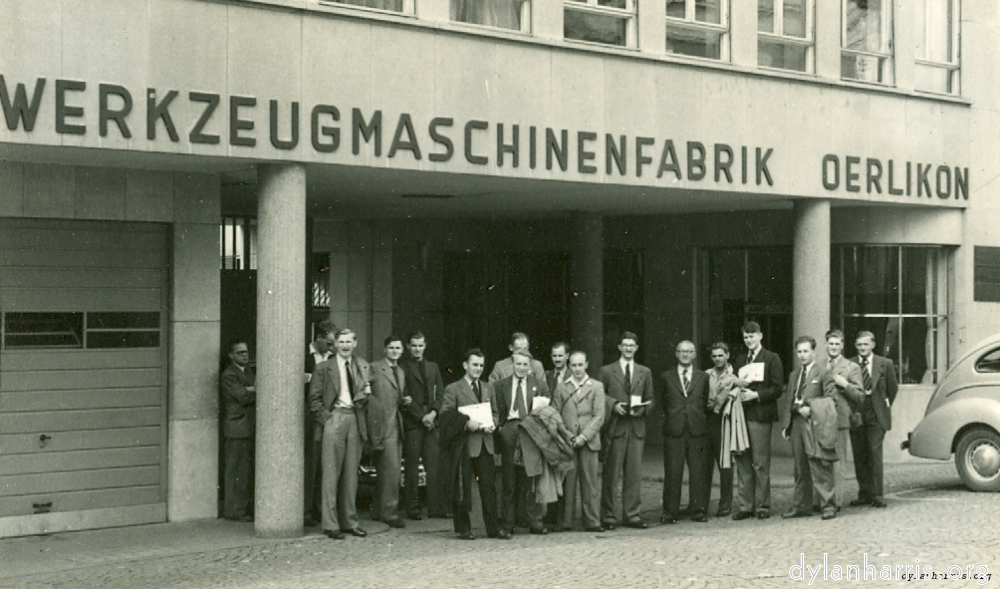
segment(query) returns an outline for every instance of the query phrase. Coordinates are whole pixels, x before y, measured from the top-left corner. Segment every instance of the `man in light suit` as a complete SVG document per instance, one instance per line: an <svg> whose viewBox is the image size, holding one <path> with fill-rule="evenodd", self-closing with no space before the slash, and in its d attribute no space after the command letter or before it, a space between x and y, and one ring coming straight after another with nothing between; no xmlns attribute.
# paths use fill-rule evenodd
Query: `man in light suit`
<svg viewBox="0 0 1000 589"><path fill-rule="evenodd" d="M572 441L575 452L575 469L568 471L564 481L563 510L561 514L561 529L571 530L575 515L578 480L582 504L583 524L587 532L604 532L599 516L600 491L598 487L599 452L601 447L600 431L605 419L606 399L603 385L589 377L587 355L581 351L574 351L569 354L570 379L559 382L553 395L552 405L561 414L565 427L574 437Z"/></svg>
<svg viewBox="0 0 1000 589"><path fill-rule="evenodd" d="M497 362L489 376L489 384L494 384L498 381L511 376L513 373L513 361L512 356ZM509 346L508 347L512 354L516 351L529 351L530 343L528 335L520 332L515 332L511 337ZM545 381L545 372L544 367L540 361L533 359L531 363L531 375L538 380Z"/></svg>
<svg viewBox="0 0 1000 589"><path fill-rule="evenodd" d="M372 519L380 520L395 528L402 528L406 526L398 513L402 440L402 426L400 408L410 404L412 400L405 391L405 375L398 362L403 352L402 338L391 335L384 342L384 358L371 364L371 395L364 409L367 423L369 441L376 457L375 463L377 475L376 487L377 509Z"/></svg>
<svg viewBox="0 0 1000 589"><path fill-rule="evenodd" d="M832 407L825 419L816 402L824 398L835 404L837 394L836 385L830 373L815 362L816 340L809 336L801 336L796 341L796 352L800 365L791 375L788 385L788 393L790 397L790 413L789 422L782 435L792 443L795 485L792 510L783 514L784 518L806 517L812 514L813 494L817 494L823 520L835 518L833 463L837 457L835 448L828 449L822 448L820 430L824 425L820 418L832 421L826 425L832 433L836 428L836 409Z"/></svg>
<svg viewBox="0 0 1000 589"><path fill-rule="evenodd" d="M341 329L334 336L333 343L337 351L335 356L317 366L310 383L310 406L318 422L323 424L322 457L323 492L322 497L322 526L326 535L332 539L343 539L345 532L362 538L368 534L360 527L356 508L357 474L363 443L367 441L367 426L362 408L371 394L371 371L368 362L352 354L358 343L355 334L351 329Z"/></svg>
<svg viewBox="0 0 1000 589"><path fill-rule="evenodd" d="M693 521L702 523L707 522L707 511L709 491L705 475L708 471L709 455L708 427L706 413L709 397L709 376L692 365L696 355L694 343L682 340L676 347L677 367L661 374L664 385L658 402L664 413L663 431L664 455L663 514L660 521L666 524L676 524L680 508L681 493L685 461L689 472L689 503Z"/></svg>
<svg viewBox="0 0 1000 589"><path fill-rule="evenodd" d="M307 527L318 525L322 516L321 500L322 494L321 469L322 437L321 425L316 422L309 405L309 385L315 367L333 355L333 334L337 331L335 326L331 320L323 320L316 324L314 341L309 344L306 355L304 375L305 413L304 425L305 437L304 470L305 474L304 491L304 522Z"/></svg>
<svg viewBox="0 0 1000 589"><path fill-rule="evenodd" d="M608 417L604 433L604 442L608 445L603 472L601 520L605 529L613 530L618 522L618 515L622 515L622 524L634 528L646 528L647 524L641 519L640 504L642 457L646 431L646 415L653 398L653 385L651 371L646 367L635 363L634 359L638 346L638 338L633 332L623 332L618 347L621 355L618 361L601 368L599 377L606 392L606 413ZM622 487L621 501L616 491L620 482Z"/></svg>
<svg viewBox="0 0 1000 589"><path fill-rule="evenodd" d="M843 497L846 480L847 451L850 429L850 420L853 407L859 406L864 397L863 379L858 365L848 360L842 355L844 346L844 333L838 329L832 329L826 333L827 368L836 385L837 391L836 399L838 418L837 461L833 464L835 485L835 503L838 511L843 505Z"/></svg>
<svg viewBox="0 0 1000 589"><path fill-rule="evenodd" d="M898 387L893 361L872 353L875 343L874 335L866 330L857 334L855 346L859 355L851 359L859 365L862 372L864 397L860 404L861 424L851 428L851 437L859 495L857 499L850 502L851 506L870 505L881 508L887 507L883 497L883 444L885 433L891 429L891 407L897 393Z"/></svg>
<svg viewBox="0 0 1000 589"><path fill-rule="evenodd" d="M742 329L744 341L749 353L738 357L734 363L734 370L738 373L746 364L763 363L763 380L754 383L737 377L735 385L741 388L739 395L743 405L750 445L750 449L736 456L736 462L739 485L739 511L732 516L734 520L743 520L755 516L761 520L770 517L770 472L772 427L778 418L777 401L783 391L783 366L779 356L761 346L763 335L758 323L750 321Z"/></svg>
<svg viewBox="0 0 1000 589"><path fill-rule="evenodd" d="M221 374L220 385L223 404L224 466L224 517L229 520L245 522L254 521L251 513L254 485L253 469L254 465L255 423L255 374L249 366L249 350L245 341L239 340L231 343L229 350L230 363Z"/></svg>
<svg viewBox="0 0 1000 589"><path fill-rule="evenodd" d="M546 506L535 501L532 480L527 476L523 464L516 464L519 442L519 423L532 412L534 398L542 397L549 398L549 391L544 380L536 380L530 373L532 357L527 351L517 350L512 355L514 374L497 382L494 386L497 408L499 441L501 445L501 476L502 480L501 521L508 534L512 534L516 525L521 524L533 534L544 534L548 533L542 522Z"/></svg>
<svg viewBox="0 0 1000 589"><path fill-rule="evenodd" d="M491 385L480 380L485 364L485 359L481 350L475 348L467 351L462 365L465 372L464 378L445 387L441 408L442 414L463 406L490 402L493 423L483 424L471 419L465 424L468 431L467 450L473 472L462 475L471 477L474 472L478 484L487 536L507 540L509 536L500 523L495 484L494 440L493 433L499 418L495 396ZM462 539L473 539L468 503L454 501L453 508L455 530Z"/></svg>
<svg viewBox="0 0 1000 589"><path fill-rule="evenodd" d="M404 473L406 511L409 518L415 520L422 519L419 500L419 465L422 458L426 477L426 493L428 517L435 518L451 517L445 501L446 491L442 486L440 465L441 455L435 420L440 411L444 388L441 373L437 363L425 360L426 338L422 332L415 332L408 337L407 347L409 355L402 363L406 376L406 391L412 402L402 408L404 429L403 454L406 467Z"/></svg>

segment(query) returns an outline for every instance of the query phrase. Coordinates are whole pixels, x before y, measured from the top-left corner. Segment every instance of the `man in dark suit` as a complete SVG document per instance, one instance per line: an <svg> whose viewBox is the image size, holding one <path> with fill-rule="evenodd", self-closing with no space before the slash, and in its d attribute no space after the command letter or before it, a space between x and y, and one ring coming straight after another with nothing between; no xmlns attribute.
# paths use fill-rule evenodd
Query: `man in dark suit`
<svg viewBox="0 0 1000 589"><path fill-rule="evenodd" d="M398 513L402 440L402 426L400 409L412 402L405 389L405 375L398 362L403 353L402 338L390 335L384 341L384 358L371 364L371 395L364 409L366 418L369 442L374 453L377 476L375 493L377 502L372 519L380 520L395 528L402 528L406 525Z"/></svg>
<svg viewBox="0 0 1000 589"><path fill-rule="evenodd" d="M513 361L512 356L498 361L489 375L489 383L493 384L513 374ZM530 341L527 334L520 332L515 332L511 337L508 348L512 354L517 351L529 351L530 345ZM537 360L532 360L531 373L538 380L545 380L545 371L541 362Z"/></svg>
<svg viewBox="0 0 1000 589"><path fill-rule="evenodd" d="M707 374L693 366L696 353L694 343L682 340L676 347L677 367L663 373L662 377L664 385L658 402L663 411L664 461L663 510L661 523L676 524L680 508L681 491L685 461L689 472L689 503L693 521L707 522L706 515L709 491L705 475L708 471L709 449L706 409L709 397L709 379Z"/></svg>
<svg viewBox="0 0 1000 589"><path fill-rule="evenodd" d="M773 424L778 418L777 401L783 390L783 365L778 355L762 347L761 342L763 335L758 323L751 321L742 328L744 341L748 349L748 354L739 356L734 364L734 369L738 374L743 367L755 363L763 363L763 378L752 382L738 377L735 382L741 389L739 394L745 414L750 445L750 450L737 456L736 462L739 485L739 511L733 515L733 520L741 520L756 516L760 519L770 518L770 478L771 440Z"/></svg>
<svg viewBox="0 0 1000 589"><path fill-rule="evenodd" d="M362 451L362 444L367 441L367 426L362 409L371 394L371 370L368 362L352 354L358 343L355 333L349 329L341 329L335 335L334 342L337 352L335 356L317 366L310 384L310 406L317 421L323 424L322 453L322 526L326 535L332 539L343 539L345 532L358 537L363 537L368 534L360 527L356 506L358 478L357 473Z"/></svg>
<svg viewBox="0 0 1000 589"><path fill-rule="evenodd" d="M883 495L883 444L885 433L891 429L891 406L899 389L892 360L871 353L875 345L874 334L862 330L857 336L855 346L859 355L850 360L860 365L865 396L859 406L860 424L851 429L851 441L859 490L859 497L849 503L853 506L870 505L881 508L886 507Z"/></svg>
<svg viewBox="0 0 1000 589"><path fill-rule="evenodd" d="M251 513L254 485L253 469L255 436L255 374L249 366L249 348L245 341L234 341L229 348L230 363L221 374L220 385L223 405L224 467L224 515L226 519L244 522L254 521Z"/></svg>
<svg viewBox="0 0 1000 589"><path fill-rule="evenodd" d="M305 406L304 429L305 433L304 470L305 474L304 491L304 517L305 525L310 527L320 524L322 511L321 504L322 490L321 473L322 433L321 424L318 424L309 407L309 384L315 367L332 356L333 338L336 328L332 321L324 320L316 324L314 341L309 344L306 355L304 376L305 388Z"/></svg>
<svg viewBox="0 0 1000 589"><path fill-rule="evenodd" d="M550 392L554 392L558 384L570 378L570 371L568 364L569 345L565 342L561 341L554 344L551 349L551 357L553 364L553 369L545 372L546 384Z"/></svg>
<svg viewBox="0 0 1000 589"><path fill-rule="evenodd" d="M547 534L542 522L546 506L535 501L531 479L527 476L523 463L517 464L519 440L519 423L532 412L534 398L542 397L549 398L549 391L544 380L540 381L530 375L532 356L526 351L518 350L512 354L513 375L494 383L497 408L499 441L501 445L501 475L502 481L501 520L506 531L511 535L517 523L527 527L532 534Z"/></svg>
<svg viewBox="0 0 1000 589"><path fill-rule="evenodd" d="M846 483L847 454L852 408L860 405L864 396L863 379L858 365L845 358L842 354L845 340L843 332L838 329L831 329L826 334L827 368L836 385L836 401L838 416L837 459L833 466L835 485L835 502L838 512L844 503L844 490Z"/></svg>
<svg viewBox="0 0 1000 589"><path fill-rule="evenodd" d="M406 390L412 402L402 408L404 431L403 453L404 461L405 508L409 519L418 520L422 518L419 500L419 465L422 457L426 478L426 493L428 516L432 518L450 517L449 508L444 502L445 490L441 487L440 468L440 449L435 421L440 409L444 386L438 365L425 359L426 339L423 333L415 332L409 336L407 346L409 354L402 364L406 377Z"/></svg>
<svg viewBox="0 0 1000 589"><path fill-rule="evenodd" d="M653 397L653 386L651 370L634 362L635 354L638 349L638 338L633 332L624 332L620 338L618 347L621 355L618 361L601 368L599 378L606 391L606 406L607 424L602 434L608 447L603 470L601 519L604 529L613 530L618 522L617 515L622 514L622 525L641 529L647 527L640 514L640 503L642 458L646 429L646 414ZM621 501L617 494L617 488L620 482L622 487Z"/></svg>
<svg viewBox="0 0 1000 589"><path fill-rule="evenodd" d="M463 476L470 479L474 474L478 484L487 536L505 540L510 536L501 526L497 501L495 482L494 442L493 433L499 420L494 392L490 384L480 380L485 364L485 359L481 350L475 348L467 351L463 362L464 378L445 387L441 408L442 414L465 406L486 403L491 405L492 423L486 424L470 418L465 426L469 432L466 449L471 462L471 472L463 471ZM456 500L453 505L454 527L461 539L472 539L470 515L471 505L466 501ZM471 481L467 480L465 487L471 489Z"/></svg>

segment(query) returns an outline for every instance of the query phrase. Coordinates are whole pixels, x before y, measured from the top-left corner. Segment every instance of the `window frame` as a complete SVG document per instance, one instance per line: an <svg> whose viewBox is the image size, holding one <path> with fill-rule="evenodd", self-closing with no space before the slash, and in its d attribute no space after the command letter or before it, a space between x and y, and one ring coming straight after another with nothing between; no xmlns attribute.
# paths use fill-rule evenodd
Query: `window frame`
<svg viewBox="0 0 1000 589"><path fill-rule="evenodd" d="M758 53L758 67L765 70L811 74L815 74L815 0L805 0L806 14L805 31L806 37L797 37L784 34L784 0L773 0L775 6L774 13L774 30L770 32L757 31L758 45L762 39L768 42L783 45L791 45L806 48L806 70L802 71L772 66L760 65ZM758 15L759 13L759 0L758 1Z"/></svg>
<svg viewBox="0 0 1000 589"><path fill-rule="evenodd" d="M638 45L637 40L638 0L625 0L626 8L622 9L599 5L597 0L563 0L563 15L567 10L616 18L625 20L626 24L625 31L625 45L615 45L597 42L567 38L564 31L563 37L564 41L602 47L614 47L622 49L637 49Z"/></svg>
<svg viewBox="0 0 1000 589"><path fill-rule="evenodd" d="M880 36L880 50L876 52L852 49L846 47L848 16L847 11L850 0L841 0L841 43L840 54L841 60L847 55L858 57L872 57L880 60L880 76L882 81L871 81L854 78L844 78L841 72L841 79L858 83L895 86L894 47L893 24L895 19L894 4L891 0L873 0L881 3Z"/></svg>
<svg viewBox="0 0 1000 589"><path fill-rule="evenodd" d="M928 42L929 37L928 32L931 25L931 9L929 0L923 0L924 14L924 30L919 32L922 36L922 56L916 56L914 61L917 66L928 67L946 70L948 77L948 83L952 90L946 95L961 95L961 46L960 42L961 0L945 0L952 5L951 39L950 39L953 49L952 61L948 62L935 61L927 58ZM918 91L936 94L941 94L936 91L917 88Z"/></svg>
<svg viewBox="0 0 1000 589"><path fill-rule="evenodd" d="M319 4L363 11L369 11L381 14L403 15L410 16L415 16L415 4L416 0L402 0L402 9L398 11L370 7L351 4L342 1L334 0L318 0Z"/></svg>
<svg viewBox="0 0 1000 589"><path fill-rule="evenodd" d="M685 15L683 19L666 15L666 3L664 3L664 11L666 22L666 27L665 35L669 34L671 27L678 29L701 32L707 32L720 33L720 57L716 59L666 51L668 55L696 59L709 60L713 62L731 62L731 23L730 0L720 0L720 24L709 23L696 20L697 0L685 0Z"/></svg>
<svg viewBox="0 0 1000 589"><path fill-rule="evenodd" d="M532 0L521 0L520 29L511 29L489 25L451 19L451 3L455 0L449 0L449 23L465 26L473 27L486 30L530 35L532 33L531 22L531 4Z"/></svg>

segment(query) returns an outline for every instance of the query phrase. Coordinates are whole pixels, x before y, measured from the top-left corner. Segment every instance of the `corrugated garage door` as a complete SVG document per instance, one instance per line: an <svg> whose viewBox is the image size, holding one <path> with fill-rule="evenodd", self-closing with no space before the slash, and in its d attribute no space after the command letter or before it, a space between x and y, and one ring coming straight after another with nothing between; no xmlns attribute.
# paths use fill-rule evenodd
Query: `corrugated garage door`
<svg viewBox="0 0 1000 589"><path fill-rule="evenodd" d="M70 221L0 220L0 332L0 537L165 520L166 395L167 247L165 226L155 224Z"/></svg>

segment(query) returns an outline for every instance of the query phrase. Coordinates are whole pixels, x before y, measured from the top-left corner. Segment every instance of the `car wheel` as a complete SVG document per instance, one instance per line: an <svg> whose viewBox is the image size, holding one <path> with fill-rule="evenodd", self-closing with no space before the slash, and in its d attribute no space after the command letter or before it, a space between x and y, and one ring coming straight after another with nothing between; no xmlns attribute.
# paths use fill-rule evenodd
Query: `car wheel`
<svg viewBox="0 0 1000 589"><path fill-rule="evenodd" d="M1000 435L991 429L983 427L977 427L964 433L959 440L956 447L955 461L958 472L964 483L971 489L978 492L1000 491Z"/></svg>

